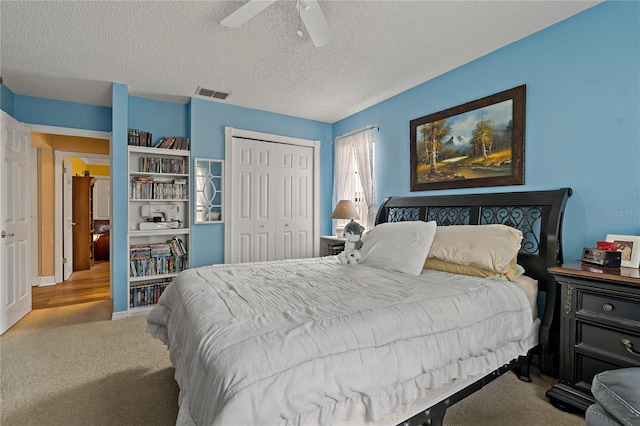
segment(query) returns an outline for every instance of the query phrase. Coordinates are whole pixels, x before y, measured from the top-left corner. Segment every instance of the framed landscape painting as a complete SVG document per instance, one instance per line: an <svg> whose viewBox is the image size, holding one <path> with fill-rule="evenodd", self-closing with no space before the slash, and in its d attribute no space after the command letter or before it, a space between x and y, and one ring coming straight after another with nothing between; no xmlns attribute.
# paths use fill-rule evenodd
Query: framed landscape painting
<svg viewBox="0 0 640 426"><path fill-rule="evenodd" d="M410 191L418 191L476 187L515 185L524 185L524 149L526 86L522 85L496 94L410 121Z"/></svg>

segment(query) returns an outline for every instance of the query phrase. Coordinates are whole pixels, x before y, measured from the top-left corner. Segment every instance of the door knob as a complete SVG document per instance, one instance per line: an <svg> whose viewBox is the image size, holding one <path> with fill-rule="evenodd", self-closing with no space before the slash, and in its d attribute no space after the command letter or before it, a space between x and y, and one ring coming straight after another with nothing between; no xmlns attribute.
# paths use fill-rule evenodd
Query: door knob
<svg viewBox="0 0 640 426"><path fill-rule="evenodd" d="M3 230L1 233L1 237L4 238L8 236L11 237L15 235L14 233L7 233Z"/></svg>

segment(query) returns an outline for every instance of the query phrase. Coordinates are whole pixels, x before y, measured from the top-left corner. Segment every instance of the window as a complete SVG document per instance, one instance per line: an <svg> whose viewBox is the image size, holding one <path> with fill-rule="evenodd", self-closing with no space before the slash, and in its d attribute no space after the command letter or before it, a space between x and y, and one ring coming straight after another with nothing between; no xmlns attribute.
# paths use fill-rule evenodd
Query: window
<svg viewBox="0 0 640 426"><path fill-rule="evenodd" d="M357 207L360 218L359 223L367 229L374 227L375 199L373 175L373 142L372 127L347 136L336 138L334 148L334 173L333 206L335 206L339 200L346 199L352 200ZM343 224L334 222L334 227Z"/></svg>

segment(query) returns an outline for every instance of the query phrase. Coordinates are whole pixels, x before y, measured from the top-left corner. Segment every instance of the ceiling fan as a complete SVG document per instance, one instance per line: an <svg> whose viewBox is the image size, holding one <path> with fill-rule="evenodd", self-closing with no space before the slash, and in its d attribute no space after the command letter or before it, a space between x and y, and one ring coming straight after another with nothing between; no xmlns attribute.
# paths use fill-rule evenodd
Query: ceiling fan
<svg viewBox="0 0 640 426"><path fill-rule="evenodd" d="M327 22L317 0L297 0L296 7L303 22L312 41L316 47L322 46L329 42L332 36ZM222 25L233 28L239 27L276 1L277 0L250 0L221 21ZM298 35L302 35L300 30L298 30Z"/></svg>

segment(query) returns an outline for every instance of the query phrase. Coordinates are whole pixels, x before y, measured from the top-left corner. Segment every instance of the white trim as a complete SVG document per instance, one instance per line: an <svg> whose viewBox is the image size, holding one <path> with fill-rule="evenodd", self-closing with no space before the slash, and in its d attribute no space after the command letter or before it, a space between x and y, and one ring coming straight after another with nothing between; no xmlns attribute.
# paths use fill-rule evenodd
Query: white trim
<svg viewBox="0 0 640 426"><path fill-rule="evenodd" d="M155 305L140 307L135 308L131 308L127 311L112 312L112 320L118 320L136 316L148 315Z"/></svg>
<svg viewBox="0 0 640 426"><path fill-rule="evenodd" d="M320 201L320 148L321 144L320 141L316 140L313 146L314 152L314 205L313 240L313 249L314 257L319 257L320 233L319 234L320 211L319 207Z"/></svg>
<svg viewBox="0 0 640 426"><path fill-rule="evenodd" d="M54 276L48 276L46 277L39 277L39 282L38 286L40 287L51 286L56 284L56 281Z"/></svg>
<svg viewBox="0 0 640 426"><path fill-rule="evenodd" d="M112 315L112 320L118 320L122 319L129 318L130 315L129 315L128 311L121 311L117 312L113 312Z"/></svg>
<svg viewBox="0 0 640 426"><path fill-rule="evenodd" d="M227 129L229 129L231 137L236 137L248 139L262 140L267 142L282 143L293 145L312 147L315 147L315 143L319 143L319 140L311 140L266 133L244 130L225 126L225 138L227 135Z"/></svg>
<svg viewBox="0 0 640 426"><path fill-rule="evenodd" d="M59 135L103 139L109 140L110 154L102 154L70 152L64 151L54 150L54 188L61 188L62 182L62 166L61 164L63 156L86 157L92 157L96 156L109 158L112 162L112 132L97 131L91 130L43 125L31 124L25 124L32 132ZM62 195L61 191L55 190L54 209L54 276L55 282L59 282L63 281L62 266L61 260L63 256L62 249ZM113 297L113 270L111 270L110 278L111 294ZM113 184L112 187L112 198L113 196Z"/></svg>
<svg viewBox="0 0 640 426"><path fill-rule="evenodd" d="M38 191L39 186L38 175L38 148L31 146L30 185L30 218L31 222L29 239L31 248L30 250L31 262L31 275L32 285L36 286L39 281L40 266L39 261L39 242L40 238L39 225L39 214Z"/></svg>
<svg viewBox="0 0 640 426"><path fill-rule="evenodd" d="M224 182L224 191L225 195L229 194L231 197L231 171L232 167L228 166L233 164L233 158L232 141L234 130L232 127L225 126L225 161L228 165L225 169ZM224 227L224 262L229 263L231 259L231 236L232 234L231 225L233 221L229 219L229 216L231 208L231 202L227 202L225 205L223 215L227 222Z"/></svg>
<svg viewBox="0 0 640 426"><path fill-rule="evenodd" d="M63 191L57 190L63 186L62 177L62 158L67 157L110 158L111 155L90 153L54 150L54 210L54 244L55 262L54 260L56 282L63 282L63 271L61 259L63 258L63 228L62 205ZM113 187L112 189L112 198L113 196Z"/></svg>
<svg viewBox="0 0 640 426"><path fill-rule="evenodd" d="M57 127L53 126L32 124L25 124L32 132L41 133L60 135L67 136L72 136L92 138L103 139L111 139L111 132L97 131L74 128Z"/></svg>
<svg viewBox="0 0 640 426"><path fill-rule="evenodd" d="M239 138L258 140L274 143L280 143L313 148L314 156L314 169L313 173L314 185L314 191L313 210L314 214L313 225L313 253L316 258L319 254L319 244L320 238L319 233L320 225L319 227L320 181L320 150L321 142L318 140L311 140L233 128L225 125L225 161L226 165L225 169L224 180L225 194L231 194L231 183L233 160L233 152L232 145L234 137ZM230 215L231 203L226 201L224 211L225 222L224 241L225 252L224 257L225 264L231 262L231 240L233 219Z"/></svg>

